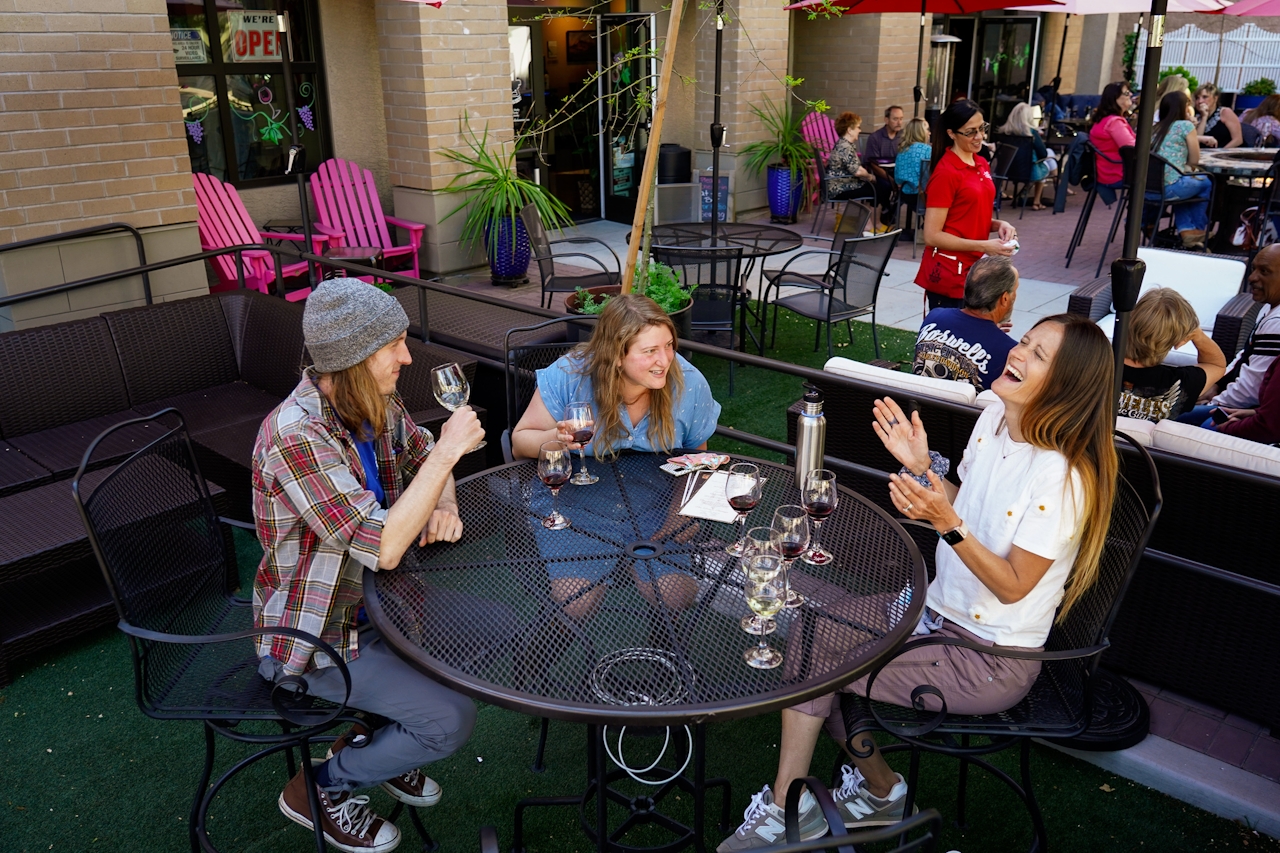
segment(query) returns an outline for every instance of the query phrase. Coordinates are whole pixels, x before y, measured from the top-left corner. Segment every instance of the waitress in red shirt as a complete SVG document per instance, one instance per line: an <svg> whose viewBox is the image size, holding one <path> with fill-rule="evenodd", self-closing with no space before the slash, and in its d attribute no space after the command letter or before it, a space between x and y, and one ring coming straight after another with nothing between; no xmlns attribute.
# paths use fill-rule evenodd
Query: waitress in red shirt
<svg viewBox="0 0 1280 853"><path fill-rule="evenodd" d="M1010 256L1014 253L1011 243L1017 235L1013 224L992 218L996 191L987 160L979 155L989 129L978 104L970 100L958 100L941 113L934 136L931 174L926 188L927 206L924 224L925 253L915 280L926 292L928 311L940 307L963 307L964 284L969 268L983 254Z"/></svg>

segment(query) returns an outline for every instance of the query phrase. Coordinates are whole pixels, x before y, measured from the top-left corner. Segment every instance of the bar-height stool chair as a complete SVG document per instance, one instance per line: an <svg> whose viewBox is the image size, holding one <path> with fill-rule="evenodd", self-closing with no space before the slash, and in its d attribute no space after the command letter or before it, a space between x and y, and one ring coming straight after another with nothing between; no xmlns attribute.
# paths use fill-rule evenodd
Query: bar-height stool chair
<svg viewBox="0 0 1280 853"><path fill-rule="evenodd" d="M1099 151L1088 141L1081 143L1082 151L1081 156L1085 161L1083 168L1085 174L1092 176L1092 182L1083 201L1077 223L1067 250L1065 268L1069 268L1075 252L1083 240L1095 201L1104 189L1115 198L1111 203L1118 205L1116 213L1126 205L1128 194L1128 185L1123 180L1117 185L1102 185L1097 176L1097 163L1099 159L1121 166L1121 161L1111 158Z"/></svg>
<svg viewBox="0 0 1280 853"><path fill-rule="evenodd" d="M716 342L727 336L726 349L745 348L748 337L763 351L763 335L758 339L747 323L748 297L741 280L741 267L743 251L742 247L680 247L655 245L650 248L653 260L666 265L676 272L683 286L696 286L692 293L691 324L695 337L711 335ZM735 362L730 359L729 376L729 394L734 394Z"/></svg>

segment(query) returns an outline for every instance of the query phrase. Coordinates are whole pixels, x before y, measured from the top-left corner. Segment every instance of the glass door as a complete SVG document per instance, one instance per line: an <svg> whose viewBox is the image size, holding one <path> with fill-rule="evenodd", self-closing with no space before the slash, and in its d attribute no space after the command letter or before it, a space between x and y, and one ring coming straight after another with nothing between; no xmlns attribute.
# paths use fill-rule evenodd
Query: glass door
<svg viewBox="0 0 1280 853"><path fill-rule="evenodd" d="M601 74L597 78L601 191L606 219L626 224L633 221L655 96L657 79L655 34L656 16L651 14L606 14L598 17L596 46Z"/></svg>
<svg viewBox="0 0 1280 853"><path fill-rule="evenodd" d="M1039 18L984 18L979 21L980 33L978 44L978 54L975 58L974 99L982 106L986 120L996 127L1003 125L1014 105L1020 102L1029 102L1037 58L1036 49L1039 33Z"/></svg>

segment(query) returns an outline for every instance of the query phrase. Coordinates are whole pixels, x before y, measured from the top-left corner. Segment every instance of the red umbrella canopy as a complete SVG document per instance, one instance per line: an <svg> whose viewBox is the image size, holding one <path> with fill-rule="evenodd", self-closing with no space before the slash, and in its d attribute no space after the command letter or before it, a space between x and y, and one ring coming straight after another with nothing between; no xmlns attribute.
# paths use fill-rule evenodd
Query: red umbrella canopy
<svg viewBox="0 0 1280 853"><path fill-rule="evenodd" d="M1233 5L1221 10L1222 14L1233 16L1273 16L1280 15L1280 0L1241 0Z"/></svg>
<svg viewBox="0 0 1280 853"><path fill-rule="evenodd" d="M1004 9L1013 6L1045 6L1044 11L1053 11L1052 7L1063 5L1056 0L1042 0L1025 3L1020 0L922 0L854 0L800 0L784 7L788 10L804 9L813 10L826 6L844 9L844 14L898 13L969 14L976 12Z"/></svg>

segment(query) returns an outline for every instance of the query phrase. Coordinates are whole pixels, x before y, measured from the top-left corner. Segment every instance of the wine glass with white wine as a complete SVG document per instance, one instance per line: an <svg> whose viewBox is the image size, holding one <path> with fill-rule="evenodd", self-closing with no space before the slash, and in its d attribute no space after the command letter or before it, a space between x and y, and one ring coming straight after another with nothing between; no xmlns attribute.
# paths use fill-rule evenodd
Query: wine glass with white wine
<svg viewBox="0 0 1280 853"><path fill-rule="evenodd" d="M783 609L786 593L786 571L779 555L759 554L748 559L745 572L744 594L748 605L754 614L767 622ZM744 651L744 658L750 667L761 669L777 668L783 661L783 655L768 645L765 635L760 634L758 644Z"/></svg>
<svg viewBox="0 0 1280 853"><path fill-rule="evenodd" d="M460 366L456 363L447 363L433 368L431 376L433 394L438 403L444 408L453 412L467 405L469 401L470 386ZM485 447L487 443L483 440L471 448L468 453L477 451Z"/></svg>

